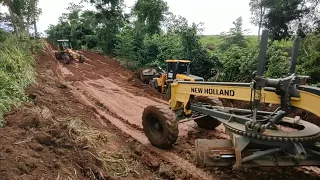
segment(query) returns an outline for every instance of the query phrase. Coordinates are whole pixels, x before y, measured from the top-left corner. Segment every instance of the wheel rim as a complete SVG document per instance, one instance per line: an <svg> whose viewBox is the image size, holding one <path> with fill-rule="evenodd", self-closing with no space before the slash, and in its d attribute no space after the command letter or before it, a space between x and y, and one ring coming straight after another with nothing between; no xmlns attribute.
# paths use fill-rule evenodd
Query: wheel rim
<svg viewBox="0 0 320 180"><path fill-rule="evenodd" d="M154 137L159 139L163 137L164 132L163 127L160 122L156 117L152 116L150 119L150 128L152 133Z"/></svg>

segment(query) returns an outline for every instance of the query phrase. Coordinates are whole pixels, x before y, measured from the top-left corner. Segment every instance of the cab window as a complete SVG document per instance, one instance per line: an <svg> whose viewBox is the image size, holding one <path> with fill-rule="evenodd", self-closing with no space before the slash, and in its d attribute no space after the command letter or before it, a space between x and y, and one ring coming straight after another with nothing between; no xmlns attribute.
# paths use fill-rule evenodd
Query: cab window
<svg viewBox="0 0 320 180"><path fill-rule="evenodd" d="M180 63L179 62L178 67L177 73L180 74L187 74L188 64L186 63Z"/></svg>
<svg viewBox="0 0 320 180"><path fill-rule="evenodd" d="M166 71L170 72L173 72L175 68L175 63L168 63L168 70Z"/></svg>

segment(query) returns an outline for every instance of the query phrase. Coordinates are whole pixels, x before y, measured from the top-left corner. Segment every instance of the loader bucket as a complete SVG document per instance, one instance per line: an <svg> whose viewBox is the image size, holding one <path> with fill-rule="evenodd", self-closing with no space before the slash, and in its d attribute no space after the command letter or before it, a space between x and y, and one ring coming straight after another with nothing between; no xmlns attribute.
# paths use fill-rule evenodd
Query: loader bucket
<svg viewBox="0 0 320 180"><path fill-rule="evenodd" d="M157 72L159 71L155 68L146 68L144 69L140 69L136 71L134 75L135 75L135 77L139 79L141 81L147 84L149 83L149 81L153 79L155 74L159 73Z"/></svg>

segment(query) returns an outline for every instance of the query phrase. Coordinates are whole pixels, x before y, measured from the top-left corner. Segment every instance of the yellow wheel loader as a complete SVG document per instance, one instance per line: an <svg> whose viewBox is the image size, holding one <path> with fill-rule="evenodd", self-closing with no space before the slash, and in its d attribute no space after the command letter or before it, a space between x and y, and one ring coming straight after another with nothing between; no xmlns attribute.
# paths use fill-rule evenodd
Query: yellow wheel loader
<svg viewBox="0 0 320 180"><path fill-rule="evenodd" d="M84 56L78 52L74 51L72 48L71 43L69 43L69 40L65 39L60 39L62 40L57 40L58 44L58 51L54 52L55 54L55 58L58 60L62 60L64 64L69 64L72 60L76 60L80 63L83 63L85 60L86 59L85 56Z"/></svg>
<svg viewBox="0 0 320 180"><path fill-rule="evenodd" d="M168 85L169 83L175 81L173 80L194 81L203 81L205 80L201 77L196 76L190 74L190 61L188 60L166 60L167 64L167 71L165 71L158 66L144 69L137 70L136 77L145 83L148 84L155 89L156 89L161 93L167 93Z"/></svg>
<svg viewBox="0 0 320 180"><path fill-rule="evenodd" d="M172 72L169 76L173 81L167 85L170 92L169 107L161 105L152 105L145 108L142 115L142 119L143 131L153 146L163 149L171 148L177 140L179 132L178 123L186 122L188 117L198 114L197 119L191 118L188 120L200 121L201 128L213 129L222 123L230 139L199 139L195 140L196 161L198 166L202 167L211 166L234 166L234 168L258 166L316 166L320 165L320 128L316 125L303 120L298 117L294 118L286 117L298 108L313 113L320 118L320 88L306 85L307 76L300 76L295 73L295 69L300 39L296 39L293 46L290 69L288 76L276 79L268 78L264 76L265 66L265 61L269 31L263 30L260 47L260 53L258 59L258 67L254 77L251 83L221 82L188 81L176 79L178 72ZM197 101L196 96L211 97L223 99L230 99L250 102L252 105L252 109L243 109L222 107L221 104L213 105ZM274 112L264 111L259 108L261 103L270 103L280 106Z"/></svg>

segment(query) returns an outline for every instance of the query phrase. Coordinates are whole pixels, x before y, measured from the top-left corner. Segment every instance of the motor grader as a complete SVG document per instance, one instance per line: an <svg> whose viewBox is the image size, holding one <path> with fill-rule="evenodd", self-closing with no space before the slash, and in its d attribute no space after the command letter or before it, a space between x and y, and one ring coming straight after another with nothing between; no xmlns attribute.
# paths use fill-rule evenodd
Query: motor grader
<svg viewBox="0 0 320 180"><path fill-rule="evenodd" d="M320 88L307 85L308 76L300 76L295 73L295 68L297 60L300 38L296 38L292 50L291 63L289 73L286 77L275 79L269 78L264 76L265 66L265 61L269 32L268 30L263 30L260 46L260 51L258 59L258 67L252 80L251 83L222 82L182 81L177 79L169 84L170 94L169 107L161 105L151 105L145 108L142 115L142 120L143 130L146 136L153 146L163 149L171 148L177 141L179 132L178 124L190 120L195 120L193 115L197 115L197 121L202 122L202 128L211 129L217 127L222 123L230 139L195 139L196 162L198 167L219 166L234 166L234 168L258 166L315 166L320 165L320 128L316 125L301 119L298 116L294 118L288 116L298 108L314 114L320 118ZM217 99L228 99L244 101L252 104L252 109L244 109L223 107L220 102L215 105L209 104L197 101L194 96L212 97ZM269 103L280 106L275 111L271 112L261 110L259 106L263 103Z"/></svg>
<svg viewBox="0 0 320 180"><path fill-rule="evenodd" d="M58 51L55 51L55 58L58 60L62 60L64 64L69 64L72 60L76 60L80 63L83 63L85 60L86 59L85 56L84 56L78 52L73 50L71 44L70 42L69 44L69 40L65 39L60 39L62 40L57 40L58 44Z"/></svg>

